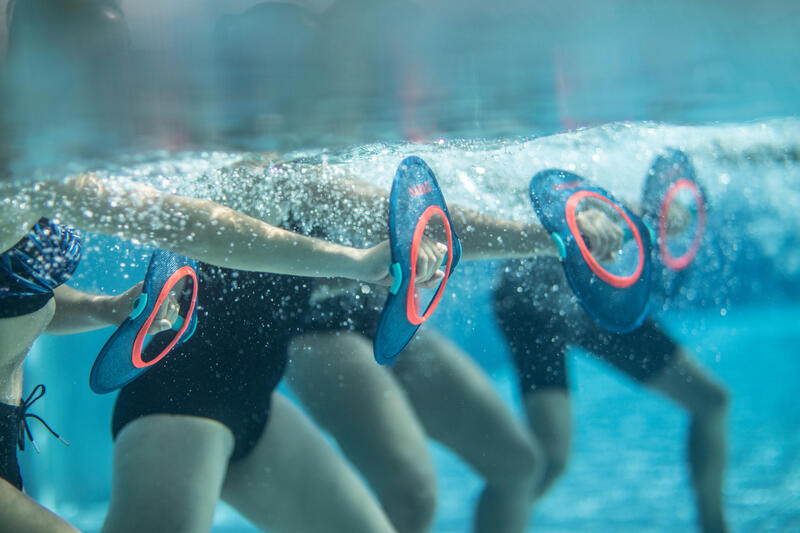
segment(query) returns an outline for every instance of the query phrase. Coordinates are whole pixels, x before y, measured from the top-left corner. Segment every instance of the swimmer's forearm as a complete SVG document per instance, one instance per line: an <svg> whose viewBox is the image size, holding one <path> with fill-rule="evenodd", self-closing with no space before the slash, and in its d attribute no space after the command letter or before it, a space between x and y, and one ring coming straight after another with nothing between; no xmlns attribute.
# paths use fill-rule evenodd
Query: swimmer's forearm
<svg viewBox="0 0 800 533"><path fill-rule="evenodd" d="M474 210L454 206L449 210L461 240L463 256L465 260L524 258L536 255L557 255L557 250L549 235L543 227L539 225L519 223L487 215Z"/></svg>
<svg viewBox="0 0 800 533"><path fill-rule="evenodd" d="M539 225L519 223L487 215L475 210L452 205L449 209L461 241L464 260L525 258L537 255L557 255L557 250L548 233ZM327 202L340 201L342 211L361 213L365 214L360 218L353 217L353 221L360 231L380 239L388 237L388 195L386 191L368 183L344 180L336 187L329 187L327 191L315 191L314 198L325 193ZM440 224L434 223L429 226L430 233L426 232L431 238L444 243L448 240Z"/></svg>
<svg viewBox="0 0 800 533"><path fill-rule="evenodd" d="M198 257L207 262L225 267L282 274L317 277L344 277L354 279L372 279L366 272L363 264L365 251L339 245L294 233L245 216L227 208L215 207L210 217L212 228L189 232L189 239L171 246L173 250L184 255ZM206 223L201 220L193 221L202 228ZM389 258L387 253L386 266Z"/></svg>
<svg viewBox="0 0 800 533"><path fill-rule="evenodd" d="M335 276L374 281L383 278L375 262L375 254L295 234L207 200L166 194L152 188L130 183L125 184L109 183L88 175L66 181L61 187L69 198L58 207L64 214L64 221L82 229L112 236L141 241L216 265L230 268L317 277ZM387 250L384 266L389 264L389 254Z"/></svg>
<svg viewBox="0 0 800 533"><path fill-rule="evenodd" d="M209 263L224 267L281 274L316 277L341 277L364 279L363 251L294 233L242 214L234 210L200 199L171 196L163 200L165 210L185 212L185 238L175 243L171 233L158 232L155 236L161 246L181 254L197 258Z"/></svg>
<svg viewBox="0 0 800 533"><path fill-rule="evenodd" d="M115 306L115 296L95 295L76 290L63 284L54 290L56 306L54 316L44 333L54 335L64 335L80 333L120 324L124 319L126 315Z"/></svg>

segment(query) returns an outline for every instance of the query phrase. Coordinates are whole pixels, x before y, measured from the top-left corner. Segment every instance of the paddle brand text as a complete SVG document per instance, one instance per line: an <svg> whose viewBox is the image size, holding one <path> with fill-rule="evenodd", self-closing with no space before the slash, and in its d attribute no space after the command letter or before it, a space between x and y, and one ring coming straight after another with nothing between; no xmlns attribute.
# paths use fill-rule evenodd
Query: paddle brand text
<svg viewBox="0 0 800 533"><path fill-rule="evenodd" d="M552 189L558 191L572 188L576 188L584 185L584 182L576 180L577 181L572 181L554 185L553 184Z"/></svg>
<svg viewBox="0 0 800 533"><path fill-rule="evenodd" d="M409 187L408 191L410 196L414 197L423 195L428 193L432 191L432 186L430 182L424 182L426 183L419 184Z"/></svg>

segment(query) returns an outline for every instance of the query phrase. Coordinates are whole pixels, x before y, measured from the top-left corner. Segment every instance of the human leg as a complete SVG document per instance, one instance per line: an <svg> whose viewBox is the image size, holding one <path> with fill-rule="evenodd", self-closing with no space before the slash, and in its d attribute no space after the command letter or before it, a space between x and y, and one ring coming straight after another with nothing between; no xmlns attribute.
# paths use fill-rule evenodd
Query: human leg
<svg viewBox="0 0 800 533"><path fill-rule="evenodd" d="M571 401L566 388L545 388L526 394L523 398L523 403L531 432L543 451L544 459L544 471L541 481L534 494L536 498L543 496L563 473L566 468L571 449L572 427Z"/></svg>
<svg viewBox="0 0 800 533"><path fill-rule="evenodd" d="M260 440L248 455L230 463L222 492L222 498L260 529L279 532L364 532L390 532L394 530L377 502L343 458L324 438L317 428L295 406L278 394L274 394L269 422Z"/></svg>
<svg viewBox="0 0 800 533"><path fill-rule="evenodd" d="M628 334L614 335L604 331L583 338L581 345L604 359L632 378L645 384L669 398L685 409L691 417L687 449L687 453L698 512L698 520L702 530L708 532L726 531L721 493L726 453L725 421L727 412L728 396L724 388L688 357L684 349L675 343L655 322L648 320L636 330Z"/></svg>
<svg viewBox="0 0 800 533"><path fill-rule="evenodd" d="M721 495L727 447L725 428L728 400L728 395L724 388L687 356L685 351L654 322L649 319L633 332L626 334L611 334L594 326L598 331L591 335L583 335L580 344L590 351L597 354L632 378L645 384L669 398L685 409L691 417L687 448L687 453L698 512L698 521L702 530L708 532L726 531Z"/></svg>
<svg viewBox="0 0 800 533"><path fill-rule="evenodd" d="M373 361L371 342L355 332L312 332L298 337L290 343L287 379L292 389L318 424L331 433L347 457L364 476L375 492L395 528L402 532L426 531L434 518L436 492L434 467L427 446L426 437L403 391L392 375Z"/></svg>
<svg viewBox="0 0 800 533"><path fill-rule="evenodd" d="M52 533L75 533L79 531L42 506L4 479L0 479L0 530L18 533L38 533L45 531Z"/></svg>
<svg viewBox="0 0 800 533"><path fill-rule="evenodd" d="M683 349L678 349L671 363L660 375L649 381L649 386L673 400L687 410L691 417L687 446L687 454L696 500L700 529L706 533L727 531L722 500L722 486L727 453L726 418L729 399L726 390L705 371L689 358Z"/></svg>
<svg viewBox="0 0 800 533"><path fill-rule="evenodd" d="M405 389L418 417L429 435L454 451L476 470L487 482L480 499L475 522L475 530L481 532L523 531L530 511L530 496L540 481L541 469L540 452L526 430L498 395L487 377L458 346L429 329L419 335L406 349L393 368L396 376Z"/></svg>
<svg viewBox="0 0 800 533"><path fill-rule="evenodd" d="M113 455L112 491L109 509L102 531L108 533L130 532L167 533L205 533L211 529L214 511L221 489L234 443L232 432L217 421L198 417L179 415L148 415L132 421L121 430L115 441Z"/></svg>
<svg viewBox="0 0 800 533"><path fill-rule="evenodd" d="M568 369L566 359L567 345L586 320L577 310L577 306L564 289L566 282L559 266L551 261L543 261L511 263L504 273L495 294L495 311L498 324L506 340L517 373L523 404L531 434L543 452L544 461L542 480L533 492L533 498L541 497L565 470L571 446L571 406L568 388Z"/></svg>

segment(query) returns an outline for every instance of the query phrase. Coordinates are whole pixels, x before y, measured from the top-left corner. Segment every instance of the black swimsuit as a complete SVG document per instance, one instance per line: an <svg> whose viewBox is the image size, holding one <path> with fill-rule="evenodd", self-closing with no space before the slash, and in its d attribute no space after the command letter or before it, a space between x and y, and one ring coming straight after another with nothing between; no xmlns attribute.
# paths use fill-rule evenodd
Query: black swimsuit
<svg viewBox="0 0 800 533"><path fill-rule="evenodd" d="M42 218L20 242L0 255L0 319L21 316L32 313L44 307L53 296L53 290L68 280L77 267L81 254L81 243L78 233L69 227L54 223ZM36 387L26 401L17 406L0 402L0 476L18 488L23 488L15 451L24 449L24 434L31 436L25 425L26 418L36 416L26 412L31 403L41 397L45 389L41 385Z"/></svg>
<svg viewBox="0 0 800 533"><path fill-rule="evenodd" d="M162 362L122 389L117 398L113 414L112 433L115 438L125 425L140 417L152 414L174 414L203 417L218 421L230 429L235 437L235 447L231 460L239 459L251 451L262 434L269 415L271 396L283 375L287 361L287 346L292 337L303 330L302 312L310 294L310 280L306 278L226 269L199 263L198 324L196 332L190 341L178 347Z"/></svg>
<svg viewBox="0 0 800 533"><path fill-rule="evenodd" d="M282 379L288 359L288 345L293 337L306 332L352 329L372 337L377 326L383 299L350 293L324 300L318 306L309 303L314 280L308 278L232 270L199 263L198 328L193 338L173 351L163 362L123 388L117 398L113 415L112 432L114 439L126 425L140 417L152 414L172 414L202 417L218 421L230 429L234 436L235 444L231 460L237 460L247 455L257 443L268 421L272 393Z"/></svg>
<svg viewBox="0 0 800 533"><path fill-rule="evenodd" d="M495 292L495 310L499 325L508 340L510 350L517 367L521 389L524 395L547 387L567 389L566 352L568 345L576 345L600 357L636 380L647 381L658 375L672 359L677 345L651 319L647 319L638 329L626 334L614 334L597 325L582 309L570 289L561 267L555 258L539 258L509 263Z"/></svg>
<svg viewBox="0 0 800 533"><path fill-rule="evenodd" d="M309 303L304 311L304 332L349 331L357 332L371 340L375 337L386 295L385 290L369 285L363 285L369 288L369 292L357 291L351 291L325 299L313 304Z"/></svg>
<svg viewBox="0 0 800 533"><path fill-rule="evenodd" d="M0 476L19 489L22 490L22 482L16 454L18 442L19 427L20 419L20 407L10 405L0 402Z"/></svg>
<svg viewBox="0 0 800 533"><path fill-rule="evenodd" d="M350 293L311 306L310 301L314 280L309 278L234 270L198 263L198 327L190 341L174 349L164 361L121 389L115 404L111 427L113 439L129 423L143 416L154 414L171 414L203 417L220 422L232 431L235 443L231 461L247 455L257 443L268 422L272 394L283 377L288 359L288 345L292 338L304 332L348 328L376 328L381 308L374 314L374 325L370 324L373 314L352 303L357 296ZM306 233L291 215L286 225L291 231ZM310 235L324 238L320 228L311 228Z"/></svg>

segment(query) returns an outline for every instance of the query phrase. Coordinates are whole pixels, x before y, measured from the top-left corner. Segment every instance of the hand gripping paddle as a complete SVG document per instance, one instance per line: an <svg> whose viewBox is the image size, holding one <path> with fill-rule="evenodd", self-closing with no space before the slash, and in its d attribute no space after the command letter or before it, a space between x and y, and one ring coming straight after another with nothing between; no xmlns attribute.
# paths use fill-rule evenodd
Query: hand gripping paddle
<svg viewBox="0 0 800 533"><path fill-rule="evenodd" d="M532 178L529 189L531 201L540 221L556 242L568 282L585 310L602 326L613 332L622 333L632 331L642 323L649 307L651 237L647 226L637 217L605 191L573 173L562 170L550 169L538 173ZM631 236L608 263L594 257L578 228L577 215L587 208L598 209L614 220L625 226L625 232Z"/></svg>
<svg viewBox="0 0 800 533"><path fill-rule="evenodd" d="M652 227L656 229L657 257L662 268L657 270L654 276L654 286L669 293L681 286L680 282L687 269L695 260L701 245L706 225L707 205L705 192L697 181L694 169L686 154L678 150L671 149L655 159L647 175L642 192L643 219Z"/></svg>
<svg viewBox="0 0 800 533"><path fill-rule="evenodd" d="M391 363L410 341L421 324L429 318L439 303L450 275L458 263L461 256L461 246L442 194L433 172L422 159L411 156L402 161L395 175L390 196L389 226L392 260L389 271L394 280L382 312L374 342L374 354L377 362L381 364ZM447 252L444 277L421 315L420 310L421 295L415 285L417 255L424 231L432 217L437 215L443 224L447 239Z"/></svg>
<svg viewBox="0 0 800 533"><path fill-rule="evenodd" d="M177 345L187 341L193 335L197 322L195 311L198 287L195 260L164 250L156 250L151 257L140 296L134 301L133 310L102 348L91 370L90 385L93 391L99 394L108 393L121 387L135 379L161 360ZM157 311L172 289L182 280L186 280L186 285L178 299L180 307L179 316L172 329L158 333L148 340L147 332L155 318Z"/></svg>

